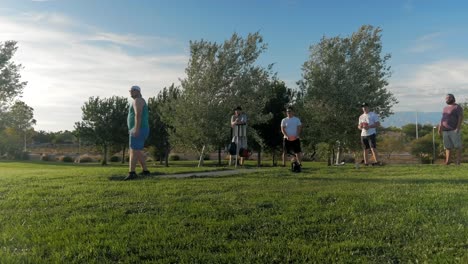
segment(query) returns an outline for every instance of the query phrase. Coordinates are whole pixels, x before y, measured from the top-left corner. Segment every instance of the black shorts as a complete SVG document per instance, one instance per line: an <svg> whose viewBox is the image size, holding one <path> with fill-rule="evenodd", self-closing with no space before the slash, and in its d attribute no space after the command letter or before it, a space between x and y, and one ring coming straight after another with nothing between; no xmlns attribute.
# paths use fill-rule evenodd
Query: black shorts
<svg viewBox="0 0 468 264"><path fill-rule="evenodd" d="M365 136L361 136L361 142L362 146L364 149L377 148L376 141L376 134L371 134L373 135Z"/></svg>
<svg viewBox="0 0 468 264"><path fill-rule="evenodd" d="M283 153L292 154L300 153L302 152L301 149L300 139L297 139L293 141L290 141L286 139L283 139Z"/></svg>

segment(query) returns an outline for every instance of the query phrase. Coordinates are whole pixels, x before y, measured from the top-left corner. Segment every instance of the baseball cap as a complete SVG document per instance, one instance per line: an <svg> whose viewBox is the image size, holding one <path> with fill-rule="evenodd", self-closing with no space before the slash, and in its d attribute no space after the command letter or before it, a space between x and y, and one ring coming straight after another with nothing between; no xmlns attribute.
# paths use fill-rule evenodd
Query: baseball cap
<svg viewBox="0 0 468 264"><path fill-rule="evenodd" d="M135 86L132 86L130 90L132 90L141 91L141 88L139 86L133 85Z"/></svg>

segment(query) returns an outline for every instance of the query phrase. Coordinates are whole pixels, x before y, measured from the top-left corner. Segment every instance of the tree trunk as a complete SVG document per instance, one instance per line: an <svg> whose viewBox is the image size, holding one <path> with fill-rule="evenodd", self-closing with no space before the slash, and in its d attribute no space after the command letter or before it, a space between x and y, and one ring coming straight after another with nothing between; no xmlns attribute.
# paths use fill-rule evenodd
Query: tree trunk
<svg viewBox="0 0 468 264"><path fill-rule="evenodd" d="M124 145L122 149L122 159L121 163L124 164L125 162L125 156L126 150L126 146Z"/></svg>
<svg viewBox="0 0 468 264"><path fill-rule="evenodd" d="M203 165L203 160L205 159L203 159L205 147L205 145L203 145L200 156L199 160L198 167L202 167Z"/></svg>
<svg viewBox="0 0 468 264"><path fill-rule="evenodd" d="M221 147L219 147L218 152L218 165L221 166L221 151L222 151Z"/></svg>
<svg viewBox="0 0 468 264"><path fill-rule="evenodd" d="M170 148L168 147L166 148L165 159L165 167L169 167L169 158Z"/></svg>
<svg viewBox="0 0 468 264"><path fill-rule="evenodd" d="M272 151L272 166L276 166L277 165L276 160L276 152L273 148Z"/></svg>
<svg viewBox="0 0 468 264"><path fill-rule="evenodd" d="M101 163L101 165L107 165L107 145L104 145L103 148L104 148L103 151L103 157Z"/></svg>
<svg viewBox="0 0 468 264"><path fill-rule="evenodd" d="M257 161L257 167L261 167L261 151L262 153L261 149L261 147L258 152Z"/></svg>

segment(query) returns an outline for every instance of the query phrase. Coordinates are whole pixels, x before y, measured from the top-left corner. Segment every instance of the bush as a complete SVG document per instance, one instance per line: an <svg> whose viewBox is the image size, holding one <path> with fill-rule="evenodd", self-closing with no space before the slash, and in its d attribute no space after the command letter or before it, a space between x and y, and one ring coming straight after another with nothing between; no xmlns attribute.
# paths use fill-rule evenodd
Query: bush
<svg viewBox="0 0 468 264"><path fill-rule="evenodd" d="M110 162L119 162L120 161L120 157L116 156L112 156L110 159Z"/></svg>
<svg viewBox="0 0 468 264"><path fill-rule="evenodd" d="M18 160L29 160L29 155L30 153L26 151L21 151L23 152L19 152L15 153L15 159Z"/></svg>
<svg viewBox="0 0 468 264"><path fill-rule="evenodd" d="M179 161L180 160L180 156L178 155L170 155L169 158L170 161Z"/></svg>
<svg viewBox="0 0 468 264"><path fill-rule="evenodd" d="M51 156L50 156L46 154L42 154L40 158L41 161L51 161L52 160Z"/></svg>
<svg viewBox="0 0 468 264"><path fill-rule="evenodd" d="M59 160L63 162L73 162L74 160L72 157L68 156L64 156L59 159Z"/></svg>

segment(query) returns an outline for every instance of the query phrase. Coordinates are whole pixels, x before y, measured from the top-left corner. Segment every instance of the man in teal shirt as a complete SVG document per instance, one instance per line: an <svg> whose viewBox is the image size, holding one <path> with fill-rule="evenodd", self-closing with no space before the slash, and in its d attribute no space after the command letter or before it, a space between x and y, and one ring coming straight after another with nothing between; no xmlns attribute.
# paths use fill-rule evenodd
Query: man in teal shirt
<svg viewBox="0 0 468 264"><path fill-rule="evenodd" d="M137 162L139 162L143 170L142 175L146 176L150 174L146 164L146 158L143 152L144 144L149 134L148 107L145 100L142 98L140 86L132 86L129 92L131 96L134 100L129 106L128 116L127 121L129 133L129 174L124 180L136 179L137 175L135 171Z"/></svg>

